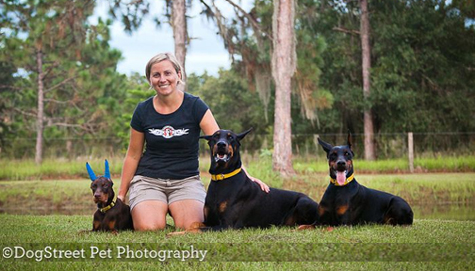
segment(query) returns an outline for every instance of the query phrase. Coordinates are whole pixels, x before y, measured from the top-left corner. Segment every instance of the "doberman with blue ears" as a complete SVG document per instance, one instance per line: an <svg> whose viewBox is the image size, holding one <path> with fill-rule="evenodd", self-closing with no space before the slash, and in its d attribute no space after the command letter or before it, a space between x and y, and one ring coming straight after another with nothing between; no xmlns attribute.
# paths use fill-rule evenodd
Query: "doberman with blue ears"
<svg viewBox="0 0 475 271"><path fill-rule="evenodd" d="M318 142L326 153L329 165L330 183L323 196L318 208L319 218L316 225L329 225L331 226L364 224L368 223L398 225L411 225L413 222L413 211L407 202L403 199L397 196L384 192L368 188L358 183L354 176L354 169L353 160L354 154L351 148L351 134L348 133L347 145L339 146L334 146L325 142L318 138Z"/></svg>
<svg viewBox="0 0 475 271"><path fill-rule="evenodd" d="M92 182L91 185L91 189L94 196L94 201L97 205L98 209L94 215L92 231L111 231L115 233L121 230L133 230L133 224L129 206L124 203L115 195L109 169L109 165L107 160L105 160L105 175L97 177L88 163L85 164L90 178Z"/></svg>
<svg viewBox="0 0 475 271"><path fill-rule="evenodd" d="M204 223L195 223L196 227L186 232L216 231L228 229L236 229L256 227L263 228L274 226L290 226L315 223L318 204L307 196L301 193L271 188L269 193L262 191L258 184L250 180L246 173L242 169L240 153L240 142L251 130L238 134L228 130L218 130L212 135L200 137L207 140L210 148L211 158L210 172L212 181L209 185L206 197L204 209L205 219Z"/></svg>

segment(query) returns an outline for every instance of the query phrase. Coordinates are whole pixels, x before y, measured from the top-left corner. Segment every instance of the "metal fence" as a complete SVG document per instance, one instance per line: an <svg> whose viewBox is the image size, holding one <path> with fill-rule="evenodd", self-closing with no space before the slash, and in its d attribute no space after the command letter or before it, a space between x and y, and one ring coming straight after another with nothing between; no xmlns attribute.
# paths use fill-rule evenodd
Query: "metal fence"
<svg viewBox="0 0 475 271"><path fill-rule="evenodd" d="M125 155L128 142L115 138L45 138L43 149L44 158L111 157ZM415 156L443 155L460 155L475 154L475 132L469 133L414 133L414 150ZM323 156L324 152L318 144L317 138L319 137L325 141L334 145L342 145L347 143L347 134L294 134L292 138L293 155L298 156ZM389 133L387 134L375 134L376 151L378 159L395 158L404 158L408 156L408 133ZM4 139L0 149L0 156L4 159L25 159L34 158L36 138L17 138L15 139ZM253 155L271 155L273 147L272 135L254 134L250 133L242 142L241 151ZM354 153L359 157L364 157L363 134L354 134L352 139ZM200 143L200 151L203 155L208 152L208 146L203 139Z"/></svg>

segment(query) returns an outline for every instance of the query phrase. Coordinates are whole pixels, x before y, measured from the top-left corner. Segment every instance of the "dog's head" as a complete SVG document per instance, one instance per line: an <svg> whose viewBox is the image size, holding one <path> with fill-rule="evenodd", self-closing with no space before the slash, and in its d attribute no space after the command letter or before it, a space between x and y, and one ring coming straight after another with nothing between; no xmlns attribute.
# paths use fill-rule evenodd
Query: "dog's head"
<svg viewBox="0 0 475 271"><path fill-rule="evenodd" d="M114 197L113 185L113 181L111 180L108 162L109 161L105 160L105 175L97 177L88 163L86 163L86 167L90 178L92 182L90 187L92 191L94 198L94 202L98 204L105 204Z"/></svg>
<svg viewBox="0 0 475 271"><path fill-rule="evenodd" d="M207 140L210 148L211 160L210 173L223 173L224 171L238 169L241 165L241 161L239 152L240 142L252 129L250 129L242 133L237 134L232 131L228 130L220 130L216 131L213 135L208 135L200 137Z"/></svg>
<svg viewBox="0 0 475 271"><path fill-rule="evenodd" d="M353 164L352 160L354 156L354 154L351 148L351 135L352 134L348 133L347 145L335 146L325 142L319 138L318 139L319 143L327 154L327 157L329 165L330 176L338 182L338 184L343 185L345 182L347 177L351 176L353 173Z"/></svg>

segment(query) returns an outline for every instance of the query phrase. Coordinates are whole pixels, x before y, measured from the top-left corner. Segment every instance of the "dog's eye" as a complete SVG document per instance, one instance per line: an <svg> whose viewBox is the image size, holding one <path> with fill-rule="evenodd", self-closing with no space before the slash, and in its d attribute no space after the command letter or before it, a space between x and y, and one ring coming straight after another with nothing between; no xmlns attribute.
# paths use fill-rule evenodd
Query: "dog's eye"
<svg viewBox="0 0 475 271"><path fill-rule="evenodd" d="M345 156L349 156L350 155L349 152L345 152Z"/></svg>

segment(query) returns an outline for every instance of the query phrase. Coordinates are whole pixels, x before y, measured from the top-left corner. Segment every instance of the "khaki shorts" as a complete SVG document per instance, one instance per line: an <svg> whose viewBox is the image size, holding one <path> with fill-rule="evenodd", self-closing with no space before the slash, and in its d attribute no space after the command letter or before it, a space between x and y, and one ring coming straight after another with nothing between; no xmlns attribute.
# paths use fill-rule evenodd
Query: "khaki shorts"
<svg viewBox="0 0 475 271"><path fill-rule="evenodd" d="M176 201L185 200L197 200L203 203L205 202L206 192L199 175L179 180L159 179L136 175L132 180L129 189L129 203L131 211L138 203L149 200L158 200L170 204Z"/></svg>

